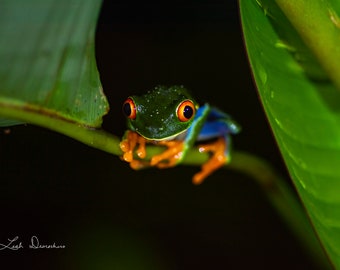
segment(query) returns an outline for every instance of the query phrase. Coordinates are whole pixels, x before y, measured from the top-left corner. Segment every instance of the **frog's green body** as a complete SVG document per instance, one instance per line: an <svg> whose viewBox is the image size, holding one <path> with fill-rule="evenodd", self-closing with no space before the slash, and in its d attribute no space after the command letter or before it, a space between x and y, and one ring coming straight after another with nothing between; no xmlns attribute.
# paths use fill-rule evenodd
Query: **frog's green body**
<svg viewBox="0 0 340 270"><path fill-rule="evenodd" d="M215 151L215 146L213 149L209 146L206 151L218 152L222 156L220 149L223 148L224 159L228 161L230 153L230 134L238 133L240 129L237 123L228 115L207 104L200 107L197 102L193 99L185 88L181 86L175 86L169 87L159 86L152 90L141 96L132 96L127 99L123 106L123 110L127 118L127 126L130 131L137 133L147 141L151 143L159 142L174 141L181 142L182 144L179 150L173 150L176 162L170 162L171 166L179 162L185 155L188 149L192 147L196 141L201 141L216 138L222 138L224 142L222 146ZM156 163L151 161L151 165L157 165L161 162L164 168L164 161L169 160L170 156L166 155L166 157L163 156L155 158ZM135 150L130 147L129 151ZM133 148L137 144L133 143ZM221 160L221 156L217 157ZM217 167L211 164L213 167Z"/></svg>

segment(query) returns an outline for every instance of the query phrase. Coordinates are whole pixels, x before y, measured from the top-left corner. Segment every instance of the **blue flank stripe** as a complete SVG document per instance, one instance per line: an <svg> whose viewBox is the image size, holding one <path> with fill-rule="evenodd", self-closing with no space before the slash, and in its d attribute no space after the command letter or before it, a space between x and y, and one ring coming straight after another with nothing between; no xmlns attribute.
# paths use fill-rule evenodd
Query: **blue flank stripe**
<svg viewBox="0 0 340 270"><path fill-rule="evenodd" d="M184 154L187 149L191 148L196 141L200 141L212 139L219 137L224 137L227 145L226 152L226 156L229 156L230 152L230 140L231 142L230 134L237 134L240 130L240 126L227 114L217 109L218 108L211 107L207 104L206 104L197 110L194 120L187 132L187 135L185 139Z"/></svg>

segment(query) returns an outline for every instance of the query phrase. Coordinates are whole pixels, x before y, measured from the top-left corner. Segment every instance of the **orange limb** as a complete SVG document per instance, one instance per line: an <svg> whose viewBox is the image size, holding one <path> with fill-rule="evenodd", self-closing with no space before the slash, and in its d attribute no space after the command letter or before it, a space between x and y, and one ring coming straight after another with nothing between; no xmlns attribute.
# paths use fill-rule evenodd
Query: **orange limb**
<svg viewBox="0 0 340 270"><path fill-rule="evenodd" d="M162 153L153 157L152 156L151 163L150 161L151 166L156 166L159 168L166 168L175 166L182 156L184 143L182 142L184 141L177 141L175 140L171 141L161 141L157 143L168 147L169 148Z"/></svg>
<svg viewBox="0 0 340 270"><path fill-rule="evenodd" d="M135 132L131 131L128 131L124 140L121 140L120 147L123 152L122 160L130 163L130 167L134 169L140 169L144 168L148 166L155 166L159 168L166 168L175 166L182 156L184 142L180 141L161 141L157 142L151 141L152 143L168 147L169 148L162 153L152 157L150 162L144 161L138 159L134 159L135 148L137 147L136 154L141 159L145 158L146 154L146 143L150 141L141 136Z"/></svg>
<svg viewBox="0 0 340 270"><path fill-rule="evenodd" d="M201 170L200 172L196 173L193 177L192 182L197 185L202 183L206 177L229 161L228 156L226 156L225 152L226 146L227 148L224 138L221 137L216 141L212 143L204 145L199 146L199 151L202 152L213 152L212 156L206 163L202 165Z"/></svg>
<svg viewBox="0 0 340 270"><path fill-rule="evenodd" d="M122 159L125 161L130 163L130 167L137 170L143 168L147 166L147 163L139 160L134 159L134 151L137 145L138 147L136 153L139 158L145 158L146 154L146 150L145 148L146 142L147 140L141 136L136 133L137 132L128 131L126 135L126 138L120 143L120 147L123 152L123 154Z"/></svg>

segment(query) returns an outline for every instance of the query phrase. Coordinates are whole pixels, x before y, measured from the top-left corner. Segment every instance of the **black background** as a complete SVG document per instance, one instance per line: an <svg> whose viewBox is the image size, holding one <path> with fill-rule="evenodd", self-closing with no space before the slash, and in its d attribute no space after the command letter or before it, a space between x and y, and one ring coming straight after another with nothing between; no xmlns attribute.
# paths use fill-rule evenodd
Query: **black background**
<svg viewBox="0 0 340 270"><path fill-rule="evenodd" d="M17 235L27 248L31 236L36 235L42 243L53 243L67 245L63 250L30 250L26 248L16 251L0 251L0 257L13 265L19 262L28 269L246 269L252 268L269 269L313 269L312 262L275 212L256 183L246 176L224 169L217 171L200 186L191 185L191 177L199 168L181 166L166 170L152 169L134 172L117 157L86 146L62 135L35 126L19 126L11 128L10 135L0 129L0 190L1 223L0 244ZM104 120L104 128L120 136L126 128L121 111L121 104L128 95L142 93L158 84L182 84L189 88L198 100L206 101L233 115L243 127L242 133L234 137L234 148L251 152L268 160L288 179L286 171L257 96L249 69L241 33L237 1L203 1L128 1L104 1L97 28L96 47L97 62L104 90L109 99L111 110Z"/></svg>

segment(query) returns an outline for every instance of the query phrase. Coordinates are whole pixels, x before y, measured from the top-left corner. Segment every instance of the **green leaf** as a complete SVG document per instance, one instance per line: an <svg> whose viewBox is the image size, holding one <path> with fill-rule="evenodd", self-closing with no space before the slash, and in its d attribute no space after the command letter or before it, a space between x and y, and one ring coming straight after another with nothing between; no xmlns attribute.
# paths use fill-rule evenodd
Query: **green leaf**
<svg viewBox="0 0 340 270"><path fill-rule="evenodd" d="M0 21L0 115L25 122L37 124L44 126L48 125L56 119L61 119L65 121L89 127L100 127L103 115L108 111L108 103L102 91L94 54L94 37L97 18L101 4L101 0L74 1L64 0L15 0L17 1L7 0L1 2ZM9 122L0 122L5 126ZM35 118L39 116L39 121Z"/></svg>
<svg viewBox="0 0 340 270"><path fill-rule="evenodd" d="M318 235L331 260L336 267L340 269L340 101L340 91L333 85L338 85L337 78L333 80L333 69L334 61L340 67L339 49L335 51L330 48L339 48L340 28L335 23L338 9L329 1L277 1L280 7L271 1L240 1L240 9L244 36L251 67L258 91L261 100L270 124L290 174Z"/></svg>

